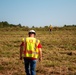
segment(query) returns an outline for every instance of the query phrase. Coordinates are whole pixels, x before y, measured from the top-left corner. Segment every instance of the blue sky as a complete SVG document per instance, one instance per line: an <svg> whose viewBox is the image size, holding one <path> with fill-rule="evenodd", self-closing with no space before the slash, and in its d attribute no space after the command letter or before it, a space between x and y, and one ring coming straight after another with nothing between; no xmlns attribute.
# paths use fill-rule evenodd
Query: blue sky
<svg viewBox="0 0 76 75"><path fill-rule="evenodd" d="M40 26L42 27L47 25L48 27L51 23L52 26L62 26L66 24L69 25L67 24L73 25L71 24L76 24L76 0L0 0L0 22L2 21L6 21L11 24L19 24L31 27L31 26L40 27Z"/></svg>

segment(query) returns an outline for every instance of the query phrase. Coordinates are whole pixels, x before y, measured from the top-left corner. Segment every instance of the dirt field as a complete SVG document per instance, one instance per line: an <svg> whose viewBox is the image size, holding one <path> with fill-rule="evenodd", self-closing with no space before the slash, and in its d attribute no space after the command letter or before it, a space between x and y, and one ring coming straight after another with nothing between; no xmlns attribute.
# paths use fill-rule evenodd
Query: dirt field
<svg viewBox="0 0 76 75"><path fill-rule="evenodd" d="M36 74L39 75L76 75L76 30L67 30L63 29L65 30L55 30L50 33L49 31L37 31L37 33L36 37L41 40L42 48L43 55L43 59L41 63L39 62L37 63ZM24 68L24 66L23 61L19 60L19 48L21 41L22 37L26 37L28 36L27 33L29 32L25 31L0 31L0 75L25 75Z"/></svg>

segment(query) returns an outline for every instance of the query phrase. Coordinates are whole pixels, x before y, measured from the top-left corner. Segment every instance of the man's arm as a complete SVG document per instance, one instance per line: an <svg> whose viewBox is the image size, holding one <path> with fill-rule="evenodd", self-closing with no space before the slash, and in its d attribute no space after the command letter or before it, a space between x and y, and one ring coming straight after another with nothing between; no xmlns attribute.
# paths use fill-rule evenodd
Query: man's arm
<svg viewBox="0 0 76 75"><path fill-rule="evenodd" d="M42 61L42 46L39 42L38 46L39 52L39 61Z"/></svg>
<svg viewBox="0 0 76 75"><path fill-rule="evenodd" d="M42 61L42 50L43 49L39 48L39 61Z"/></svg>
<svg viewBox="0 0 76 75"><path fill-rule="evenodd" d="M20 60L22 60L22 56L23 50L23 46L20 46Z"/></svg>
<svg viewBox="0 0 76 75"><path fill-rule="evenodd" d="M20 46L20 60L22 60L22 55L24 46L24 42L22 42Z"/></svg>

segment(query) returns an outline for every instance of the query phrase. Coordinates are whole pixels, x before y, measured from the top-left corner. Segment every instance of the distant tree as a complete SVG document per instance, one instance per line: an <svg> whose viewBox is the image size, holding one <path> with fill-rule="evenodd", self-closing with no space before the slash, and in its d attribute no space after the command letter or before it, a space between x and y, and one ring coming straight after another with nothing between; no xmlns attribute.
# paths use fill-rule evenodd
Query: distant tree
<svg viewBox="0 0 76 75"><path fill-rule="evenodd" d="M16 25L12 24L10 24L9 27L16 27Z"/></svg>
<svg viewBox="0 0 76 75"><path fill-rule="evenodd" d="M16 25L20 27L21 27L21 24Z"/></svg>
<svg viewBox="0 0 76 75"><path fill-rule="evenodd" d="M35 28L33 25L32 28Z"/></svg>
<svg viewBox="0 0 76 75"><path fill-rule="evenodd" d="M44 30L48 30L50 28L48 26L44 26Z"/></svg>
<svg viewBox="0 0 76 75"><path fill-rule="evenodd" d="M22 29L24 31L28 31L29 29L29 27L27 26L23 26Z"/></svg>
<svg viewBox="0 0 76 75"><path fill-rule="evenodd" d="M3 27L8 27L9 25L9 24L6 20L5 22L1 22L3 23Z"/></svg>
<svg viewBox="0 0 76 75"><path fill-rule="evenodd" d="M1 21L0 23L0 28L2 28L3 27L3 23Z"/></svg>
<svg viewBox="0 0 76 75"><path fill-rule="evenodd" d="M48 26L44 26L44 28L48 28Z"/></svg>
<svg viewBox="0 0 76 75"><path fill-rule="evenodd" d="M66 27L66 24L63 26Z"/></svg>

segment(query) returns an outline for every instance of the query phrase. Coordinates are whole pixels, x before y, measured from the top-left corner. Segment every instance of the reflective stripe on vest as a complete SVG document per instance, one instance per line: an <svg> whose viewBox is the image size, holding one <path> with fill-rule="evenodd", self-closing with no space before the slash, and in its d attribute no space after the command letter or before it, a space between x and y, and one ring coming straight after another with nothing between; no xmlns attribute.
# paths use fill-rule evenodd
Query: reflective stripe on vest
<svg viewBox="0 0 76 75"><path fill-rule="evenodd" d="M25 44L24 57L25 57L38 58L39 54L39 51L37 47L40 41L35 38L29 37L27 39L26 37Z"/></svg>

